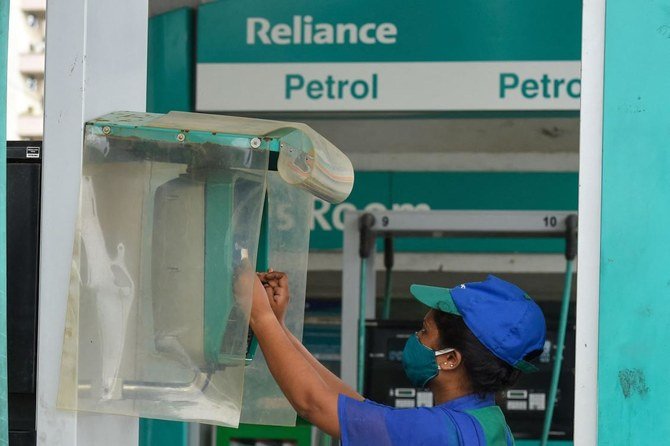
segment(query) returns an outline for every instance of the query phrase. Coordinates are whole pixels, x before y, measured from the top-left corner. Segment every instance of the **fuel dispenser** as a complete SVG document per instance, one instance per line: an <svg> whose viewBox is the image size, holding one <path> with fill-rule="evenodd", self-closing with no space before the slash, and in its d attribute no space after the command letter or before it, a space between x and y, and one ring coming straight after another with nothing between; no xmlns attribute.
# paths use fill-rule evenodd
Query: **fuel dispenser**
<svg viewBox="0 0 670 446"><path fill-rule="evenodd" d="M267 264L295 275L287 324L299 336L302 329L305 281L309 233L308 222L314 196L336 203L346 199L353 186L353 168L347 157L320 135L304 124L178 112L159 114L116 112L87 123L85 129L79 215L74 245L59 392L59 406L68 409L237 426L241 418L248 423L293 424L296 416L271 378L260 352L255 355L253 336L248 327L253 279L257 265Z"/></svg>

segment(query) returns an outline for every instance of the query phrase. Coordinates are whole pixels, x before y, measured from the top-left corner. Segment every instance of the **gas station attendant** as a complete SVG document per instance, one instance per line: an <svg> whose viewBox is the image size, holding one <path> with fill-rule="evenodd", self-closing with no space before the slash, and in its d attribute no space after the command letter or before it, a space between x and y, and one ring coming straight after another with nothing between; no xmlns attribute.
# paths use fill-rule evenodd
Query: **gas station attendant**
<svg viewBox="0 0 670 446"><path fill-rule="evenodd" d="M419 285L412 285L411 294L430 308L419 332L409 338L403 352L403 367L414 387L428 387L434 395L435 407L398 409L381 405L365 399L316 360L302 344L284 326L284 317L289 300L288 278L285 274L271 271L259 274L254 284L253 302L250 322L274 378L298 414L328 434L341 440L343 446L481 445L492 446L513 446L513 439L500 408L495 404L494 393L513 385L521 372L532 372L535 368L528 361L541 354L545 340L545 319L538 305L517 286L493 276L481 282L463 284L451 289Z"/></svg>

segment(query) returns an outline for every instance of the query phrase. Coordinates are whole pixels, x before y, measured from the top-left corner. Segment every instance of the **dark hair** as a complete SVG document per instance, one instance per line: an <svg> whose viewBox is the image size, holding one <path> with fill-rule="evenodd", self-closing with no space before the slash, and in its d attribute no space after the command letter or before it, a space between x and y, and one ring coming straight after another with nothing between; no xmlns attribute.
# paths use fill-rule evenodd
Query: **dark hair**
<svg viewBox="0 0 670 446"><path fill-rule="evenodd" d="M436 310L433 314L443 347L456 348L462 355L462 362L470 379L473 392L481 395L506 389L514 385L520 375L520 371L498 358L482 344L465 324L462 317Z"/></svg>

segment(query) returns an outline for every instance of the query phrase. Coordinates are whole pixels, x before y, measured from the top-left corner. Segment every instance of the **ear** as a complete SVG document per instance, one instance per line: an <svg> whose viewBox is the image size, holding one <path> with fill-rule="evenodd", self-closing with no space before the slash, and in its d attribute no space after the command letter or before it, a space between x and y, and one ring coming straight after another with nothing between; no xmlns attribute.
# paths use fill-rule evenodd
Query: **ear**
<svg viewBox="0 0 670 446"><path fill-rule="evenodd" d="M439 369L445 371L450 371L458 369L462 363L462 356L459 350L454 350L454 351L437 356L436 359Z"/></svg>

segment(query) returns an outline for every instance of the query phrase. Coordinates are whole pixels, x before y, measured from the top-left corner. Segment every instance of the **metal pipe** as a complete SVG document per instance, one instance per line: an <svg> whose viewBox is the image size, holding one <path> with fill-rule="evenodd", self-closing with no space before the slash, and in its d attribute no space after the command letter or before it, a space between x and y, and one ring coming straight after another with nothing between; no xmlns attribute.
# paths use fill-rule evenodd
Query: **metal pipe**
<svg viewBox="0 0 670 446"><path fill-rule="evenodd" d="M556 352L551 383L545 416L541 441L541 446L547 446L555 405L563 357L563 353L567 328L567 323L572 283L573 265L577 252L577 215L571 215L566 218L566 229L565 233L566 243L565 253L566 261L566 268L565 279L557 339Z"/></svg>
<svg viewBox="0 0 670 446"><path fill-rule="evenodd" d="M173 396L179 396L179 399L188 400L204 392L210 384L212 375L211 373L199 372L194 377L192 381L188 383L179 384L169 383L170 384L138 381L128 381L122 385L123 398L142 399L154 399L158 397L165 398L166 394Z"/></svg>
<svg viewBox="0 0 670 446"><path fill-rule="evenodd" d="M375 223L375 219L373 215L368 213L361 215L359 221L360 240L359 243L359 254L361 258L360 286L359 295L358 353L358 359L357 390L359 394L363 394L365 366L365 345L366 329L365 325L366 307L367 265L367 261L374 247L376 236L371 229Z"/></svg>
<svg viewBox="0 0 670 446"><path fill-rule="evenodd" d="M385 292L382 318L386 320L390 318L392 291L392 280L394 261L394 255L393 236L387 235L384 240L384 262L386 271L385 282Z"/></svg>
<svg viewBox="0 0 670 446"><path fill-rule="evenodd" d="M568 260L566 268L565 285L561 310L555 360L545 416L543 430L541 445L547 446L553 415L556 399L564 348L570 299L573 268L573 260Z"/></svg>
<svg viewBox="0 0 670 446"><path fill-rule="evenodd" d="M122 394L119 399L144 399L149 400L164 399L168 394L172 397L177 397L181 400L187 401L200 394L206 390L211 381L212 373L197 372L192 381L184 383L165 383L138 381L127 381L122 384ZM82 383L78 385L78 391L81 396L89 396L93 391L93 387L91 383Z"/></svg>
<svg viewBox="0 0 670 446"><path fill-rule="evenodd" d="M365 325L366 305L367 264L367 259L363 258L361 261L360 282L359 318L358 335L358 357L357 390L359 394L363 394L365 367L365 344L366 329Z"/></svg>

